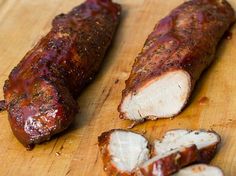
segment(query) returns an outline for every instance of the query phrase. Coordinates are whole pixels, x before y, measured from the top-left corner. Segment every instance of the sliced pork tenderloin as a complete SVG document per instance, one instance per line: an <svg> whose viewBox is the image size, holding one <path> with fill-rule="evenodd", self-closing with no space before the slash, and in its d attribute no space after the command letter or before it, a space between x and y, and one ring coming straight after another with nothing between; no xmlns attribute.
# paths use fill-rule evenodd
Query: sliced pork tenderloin
<svg viewBox="0 0 236 176"><path fill-rule="evenodd" d="M204 164L195 164L197 165L193 165L182 169L177 173L171 176L224 176L224 175L221 169L217 167L211 166Z"/></svg>
<svg viewBox="0 0 236 176"><path fill-rule="evenodd" d="M132 171L141 164L148 160L150 156L150 153L148 141L141 135L140 134L124 130L116 129L118 130L113 130L103 133L98 139L99 146L101 153L104 165L104 169L107 174L107 175L112 176L127 176L132 175Z"/></svg>
<svg viewBox="0 0 236 176"><path fill-rule="evenodd" d="M164 137L160 140L158 140L154 141L154 155L160 156L174 149L177 149L187 145L191 145L194 144L196 145L198 150L199 150L199 160L202 162L208 162L212 159L216 152L218 144L220 143L221 139L219 135L215 132L208 131L202 130L190 130L179 129L175 130L172 130L165 133Z"/></svg>
<svg viewBox="0 0 236 176"><path fill-rule="evenodd" d="M197 145L191 145L189 146L183 147L169 151L163 154L159 155L156 156L147 161L143 164L139 166L136 170L134 175L139 176L169 176L174 173L178 171L183 167L188 165L198 160L198 150L196 146Z"/></svg>
<svg viewBox="0 0 236 176"><path fill-rule="evenodd" d="M104 133L98 138L99 146L101 152L104 165L104 169L109 176L169 176L177 172L182 168L193 163L200 162L209 162L216 152L217 146L220 142L220 137L217 133L203 130L196 130L194 131L181 129L168 131L161 140L154 141L152 156L153 156L150 160L150 153L148 141L142 135L125 130L116 129Z"/></svg>
<svg viewBox="0 0 236 176"><path fill-rule="evenodd" d="M197 162L209 162L213 157L216 151L217 146L220 142L220 137L217 133L200 130L190 131L192 130L177 129L179 130L173 130L166 132L163 138L159 140L154 141L153 157L140 166L136 170L136 175L141 176L169 176L175 173L185 166Z"/></svg>
<svg viewBox="0 0 236 176"><path fill-rule="evenodd" d="M130 76L126 82L126 87L122 94L122 99L118 109L120 113L120 117L124 119L128 119L136 121L141 121L145 119L167 118L172 117L180 113L187 103L193 89L202 72L208 67L213 60L217 45L224 34L235 21L235 12L226 0L192 0L185 2L174 10L157 24L153 31L149 36L145 44L143 49L136 59L131 72Z"/></svg>

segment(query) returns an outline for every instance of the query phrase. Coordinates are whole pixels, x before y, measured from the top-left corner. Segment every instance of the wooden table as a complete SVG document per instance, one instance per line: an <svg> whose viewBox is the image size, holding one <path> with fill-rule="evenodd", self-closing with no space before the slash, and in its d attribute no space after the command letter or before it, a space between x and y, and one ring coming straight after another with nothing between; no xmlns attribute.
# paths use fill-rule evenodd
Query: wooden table
<svg viewBox="0 0 236 176"><path fill-rule="evenodd" d="M131 122L118 119L117 107L121 97L121 92L124 87L124 81L128 78L130 70L136 56L141 49L147 36L152 30L157 21L169 13L169 11L185 0L116 0L123 5L123 17L112 48L107 56L100 72L95 81L86 89L78 100L80 107L80 112L77 116L72 126L65 132L55 137L50 141L38 146L32 151L26 151L24 147L16 140L11 131L7 118L7 112L0 113L0 175L16 176L34 176L53 175L57 176L66 175L89 176L104 176L103 168L97 144L97 138L100 133L113 128L126 128ZM166 131L173 128L206 129L212 129L218 132L222 137L222 141L220 149L213 161L212 164L222 167L226 176L236 176L236 75L235 71L236 65L236 25L231 30L234 37L230 40L224 40L217 51L217 59L210 68L206 71L196 87L190 105L177 117L173 119L150 121L138 126L132 130L142 132L146 131L146 137L152 140L161 136ZM26 52L34 46L39 39L49 31L51 21L57 14L68 11L73 7L81 3L81 0L5 0L0 0L0 87L3 87L4 83L13 67L22 59ZM229 0L232 5L236 10L236 0ZM3 98L3 93L1 88L0 93L0 98ZM201 101L205 96L208 101Z"/></svg>

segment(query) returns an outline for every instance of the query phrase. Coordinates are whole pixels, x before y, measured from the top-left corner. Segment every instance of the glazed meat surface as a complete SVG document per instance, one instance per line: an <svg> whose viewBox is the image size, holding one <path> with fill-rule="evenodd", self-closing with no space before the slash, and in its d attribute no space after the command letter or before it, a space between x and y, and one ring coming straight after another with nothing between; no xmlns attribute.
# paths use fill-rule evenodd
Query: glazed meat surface
<svg viewBox="0 0 236 176"><path fill-rule="evenodd" d="M18 65L10 72L9 79L5 82L4 91L4 95L6 102L7 110L9 114L9 121L13 132L20 142L27 147L32 147L33 145L50 139L52 135L56 134L66 129L72 122L77 112L78 107L76 99L82 90L94 77L99 68L106 51L111 43L114 34L118 25L121 9L120 5L114 3L110 0L88 0L67 14L60 14L53 20L51 31L39 41L37 45L30 51L26 55Z"/></svg>
<svg viewBox="0 0 236 176"><path fill-rule="evenodd" d="M193 89L202 72L213 60L217 45L224 34L235 21L235 15L234 11L228 2L224 0L190 0L185 2L175 9L167 16L160 21L149 36L144 45L143 49L136 59L131 72L130 76L126 82L126 87L123 93L121 102L119 108L121 118L140 121L146 118L150 119L167 118L177 115L185 107Z"/></svg>

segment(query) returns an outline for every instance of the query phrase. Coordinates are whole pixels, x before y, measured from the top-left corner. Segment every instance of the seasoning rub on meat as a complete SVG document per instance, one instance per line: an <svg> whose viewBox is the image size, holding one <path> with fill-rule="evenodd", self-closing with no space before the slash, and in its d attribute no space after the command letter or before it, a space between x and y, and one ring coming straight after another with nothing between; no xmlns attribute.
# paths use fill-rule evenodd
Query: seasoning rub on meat
<svg viewBox="0 0 236 176"><path fill-rule="evenodd" d="M4 90L4 94L6 102L7 110L9 114L9 121L13 132L20 142L27 147L31 147L35 144L48 140L54 135L66 129L72 122L78 110L76 99L85 86L93 79L111 42L119 22L121 10L121 6L109 0L88 0L67 14L60 14L53 20L51 31L39 41L37 45L30 51L26 55L18 65L11 72L9 78L5 83Z"/></svg>
<svg viewBox="0 0 236 176"><path fill-rule="evenodd" d="M130 76L126 82L126 87L123 93L121 102L119 108L121 118L128 119L136 121L140 121L146 118L150 119L165 118L172 117L180 113L187 103L193 89L203 70L206 69L213 60L217 45L224 34L229 28L235 20L235 15L234 11L230 5L226 0L191 0L185 2L175 9L158 23L146 41L143 49L136 59L131 72Z"/></svg>

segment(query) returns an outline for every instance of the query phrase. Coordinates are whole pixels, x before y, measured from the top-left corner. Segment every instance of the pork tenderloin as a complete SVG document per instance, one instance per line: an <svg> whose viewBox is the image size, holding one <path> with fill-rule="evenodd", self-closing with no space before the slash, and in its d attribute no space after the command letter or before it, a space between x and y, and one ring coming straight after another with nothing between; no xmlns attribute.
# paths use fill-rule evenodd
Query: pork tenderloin
<svg viewBox="0 0 236 176"><path fill-rule="evenodd" d="M204 69L206 69L214 59L217 45L224 34L235 21L235 13L233 9L226 0L190 0L185 2L172 11L168 16L164 18L155 26L154 30L147 39L141 52L137 57L132 68L130 75L126 83L126 87L122 93L122 99L118 109L121 118L137 121L141 121L145 119L167 118L175 116L180 113L187 103L196 83Z"/></svg>
<svg viewBox="0 0 236 176"><path fill-rule="evenodd" d="M188 146L184 146L180 148L171 150L167 152L162 155L158 155L154 157L147 161L143 164L138 167L135 172L135 176L169 176L174 173L178 171L183 167L188 165L198 160L198 150L196 146L197 145L192 145Z"/></svg>
<svg viewBox="0 0 236 176"><path fill-rule="evenodd" d="M13 133L23 145L31 149L34 144L43 142L50 139L54 135L66 129L72 122L78 110L77 102L76 100L78 96L87 84L92 80L99 69L101 63L107 50L110 45L119 22L121 10L121 6L109 0L86 0L86 1L68 13L59 15L52 21L52 28L48 34L40 40L32 50L28 52L18 65L13 69L4 85L4 95L9 116L9 120Z"/></svg>
<svg viewBox="0 0 236 176"><path fill-rule="evenodd" d="M154 149L153 154L156 155L162 155L174 149L177 149L187 145L196 145L196 146L199 151L199 162L204 162L208 163L213 157L215 154L217 150L217 148L220 143L221 139L219 135L215 132L202 130L190 130L179 129L175 130L171 130L165 133L164 137L160 140L155 140L154 143Z"/></svg>
<svg viewBox="0 0 236 176"><path fill-rule="evenodd" d="M141 164L148 160L150 156L149 144L145 137L139 134L132 132L124 130L116 129L117 130L112 130L104 133L100 136L98 138L98 143L101 153L104 165L104 171L110 176L129 176L133 175L133 170Z"/></svg>

